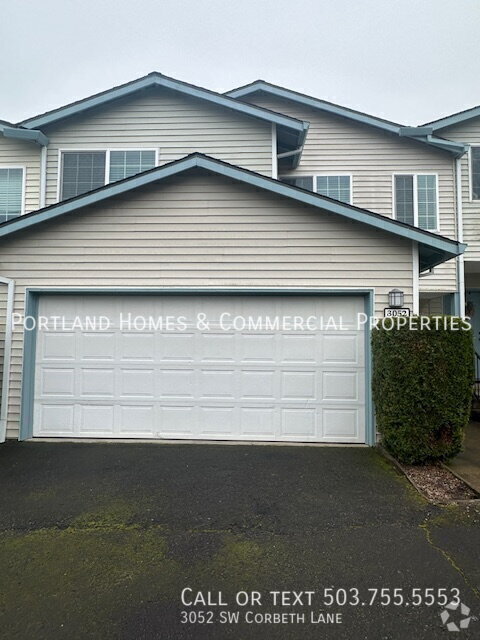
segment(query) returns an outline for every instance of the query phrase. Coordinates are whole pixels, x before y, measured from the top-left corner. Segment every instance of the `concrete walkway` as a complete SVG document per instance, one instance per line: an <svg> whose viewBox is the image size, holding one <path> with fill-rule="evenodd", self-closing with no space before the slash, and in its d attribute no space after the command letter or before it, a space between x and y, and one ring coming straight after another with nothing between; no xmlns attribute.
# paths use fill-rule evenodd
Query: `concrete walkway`
<svg viewBox="0 0 480 640"><path fill-rule="evenodd" d="M448 464L451 469L473 487L476 491L480 493L480 422L471 422L467 428L464 451Z"/></svg>

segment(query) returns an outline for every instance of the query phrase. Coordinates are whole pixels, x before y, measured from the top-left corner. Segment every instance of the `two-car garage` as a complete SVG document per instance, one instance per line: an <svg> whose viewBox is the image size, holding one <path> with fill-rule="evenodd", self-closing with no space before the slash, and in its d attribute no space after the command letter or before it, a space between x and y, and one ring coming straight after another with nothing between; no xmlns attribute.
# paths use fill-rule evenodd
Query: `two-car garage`
<svg viewBox="0 0 480 640"><path fill-rule="evenodd" d="M99 293L95 295L70 293L38 295L34 374L32 380L33 437L200 439L364 443L366 438L365 331L357 319L365 310L365 296L291 292L205 293L162 292L129 294Z"/></svg>

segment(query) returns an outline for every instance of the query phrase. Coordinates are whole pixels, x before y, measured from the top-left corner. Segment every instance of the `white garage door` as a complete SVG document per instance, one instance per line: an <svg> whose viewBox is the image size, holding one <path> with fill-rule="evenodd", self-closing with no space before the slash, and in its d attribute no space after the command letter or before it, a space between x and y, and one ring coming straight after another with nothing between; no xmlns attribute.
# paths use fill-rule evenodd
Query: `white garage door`
<svg viewBox="0 0 480 640"><path fill-rule="evenodd" d="M268 296L188 295L146 296L126 295L52 296L40 298L39 317L46 324L37 334L34 409L34 435L51 437L164 438L361 443L365 441L364 333L356 327L358 313L363 312L363 298L335 296ZM292 329L293 315L298 317L296 329Z"/></svg>

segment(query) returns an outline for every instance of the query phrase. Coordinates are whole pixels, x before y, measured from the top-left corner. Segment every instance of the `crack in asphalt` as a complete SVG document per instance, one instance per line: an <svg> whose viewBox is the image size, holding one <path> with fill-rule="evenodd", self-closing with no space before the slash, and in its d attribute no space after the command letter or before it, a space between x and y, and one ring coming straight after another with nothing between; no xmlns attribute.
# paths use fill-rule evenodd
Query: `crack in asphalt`
<svg viewBox="0 0 480 640"><path fill-rule="evenodd" d="M434 542L432 532L429 526L429 519L432 515L429 513L421 524L419 524L419 528L424 532L427 543L434 549L439 552L450 565L462 578L464 582L474 594L476 598L480 600L480 591L470 580L463 569L459 566L449 552Z"/></svg>

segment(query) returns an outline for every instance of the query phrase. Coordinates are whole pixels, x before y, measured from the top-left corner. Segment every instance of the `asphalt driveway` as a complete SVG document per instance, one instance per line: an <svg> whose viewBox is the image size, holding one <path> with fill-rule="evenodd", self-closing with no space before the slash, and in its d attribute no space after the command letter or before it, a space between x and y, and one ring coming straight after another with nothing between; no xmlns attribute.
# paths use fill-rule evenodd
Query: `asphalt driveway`
<svg viewBox="0 0 480 640"><path fill-rule="evenodd" d="M415 605L412 589L419 589L425 602L425 589L459 589L461 600L480 618L480 514L474 505L443 509L426 504L375 450L363 448L134 444L8 443L0 447L0 637L40 640L46 638L156 639L275 638L435 639L453 636L440 621L441 606ZM383 587L392 595L394 587L402 590L403 604L382 604L379 593ZM274 606L271 591L315 591L310 595L285 595L284 606ZM236 602L236 593L258 591L260 602L243 606ZM480 637L480 620L473 619L457 638ZM211 603L188 606L198 591L211 592ZM238 622L222 622L221 613L239 614ZM273 613L292 614L288 621L274 622ZM338 602L327 606L331 586ZM449 621L460 622L459 612L452 612ZM347 590L347 604L342 604L342 588ZM336 623L328 622L326 613L334 614Z"/></svg>

